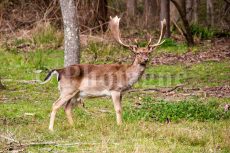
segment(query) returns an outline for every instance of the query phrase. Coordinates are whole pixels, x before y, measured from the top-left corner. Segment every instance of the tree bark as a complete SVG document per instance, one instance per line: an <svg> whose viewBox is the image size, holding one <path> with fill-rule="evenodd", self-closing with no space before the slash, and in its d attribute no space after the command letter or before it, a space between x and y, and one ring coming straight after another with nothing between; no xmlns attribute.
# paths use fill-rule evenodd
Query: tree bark
<svg viewBox="0 0 230 153"><path fill-rule="evenodd" d="M98 24L104 24L102 25L103 31L106 31L107 27L104 23L107 22L108 18L107 13L108 15L108 7L107 9L108 4L107 0L98 0L97 13L97 17L99 22L102 22Z"/></svg>
<svg viewBox="0 0 230 153"><path fill-rule="evenodd" d="M80 63L80 44L79 29L77 19L77 11L74 0L59 0L61 8L62 15L64 28L65 50L64 53L64 66L67 66Z"/></svg>
<svg viewBox="0 0 230 153"><path fill-rule="evenodd" d="M179 4L176 0L172 0L170 1L174 4L178 11L181 17L185 30L184 32L183 30L183 33L187 41L188 46L193 46L194 44L193 36L192 35L189 23L186 17L186 4L185 0L180 0L181 4Z"/></svg>
<svg viewBox="0 0 230 153"><path fill-rule="evenodd" d="M171 34L170 31L170 1L168 0L161 0L161 9L160 13L161 11L160 16L161 20L166 19L166 30L165 37L168 38L169 38Z"/></svg>
<svg viewBox="0 0 230 153"><path fill-rule="evenodd" d="M180 19L180 15L177 9L173 3L171 1L170 3L170 20L177 23Z"/></svg>
<svg viewBox="0 0 230 153"><path fill-rule="evenodd" d="M208 26L212 26L210 27L214 26L214 13L213 15L214 11L213 6L213 2L214 1L210 0L205 1L207 2L206 6L207 4L207 20Z"/></svg>
<svg viewBox="0 0 230 153"><path fill-rule="evenodd" d="M127 17L127 22L128 26L134 22L135 18L137 5L137 1L135 0L127 0L126 3L126 11L127 15L128 19Z"/></svg>
<svg viewBox="0 0 230 153"><path fill-rule="evenodd" d="M159 9L158 5L157 0L145 0L144 3L144 15L145 25L148 29L148 27L152 27L152 26L157 20Z"/></svg>
<svg viewBox="0 0 230 153"><path fill-rule="evenodd" d="M136 13L137 4L136 0L127 0L126 3L127 10L125 11L127 11L127 15L131 20L135 17Z"/></svg>
<svg viewBox="0 0 230 153"><path fill-rule="evenodd" d="M186 12L187 20L191 22L192 21L193 7L193 0L186 0Z"/></svg>
<svg viewBox="0 0 230 153"><path fill-rule="evenodd" d="M193 5L193 22L196 24L198 24L198 6L199 0L194 0Z"/></svg>

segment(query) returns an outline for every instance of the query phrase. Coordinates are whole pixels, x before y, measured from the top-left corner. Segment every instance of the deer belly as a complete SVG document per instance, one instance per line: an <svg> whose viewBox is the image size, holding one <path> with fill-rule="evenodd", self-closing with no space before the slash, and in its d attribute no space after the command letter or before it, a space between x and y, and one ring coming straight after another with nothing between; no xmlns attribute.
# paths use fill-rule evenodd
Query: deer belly
<svg viewBox="0 0 230 153"><path fill-rule="evenodd" d="M111 96L110 90L108 90L108 86L105 85L102 81L96 80L90 80L87 79L83 80L81 84L79 89L80 91L79 95L81 96L79 97L96 97L107 96Z"/></svg>
<svg viewBox="0 0 230 153"><path fill-rule="evenodd" d="M80 89L80 94L79 92L80 97L84 98L85 97L100 97L107 96L111 96L111 95L110 91L106 90L100 91L94 91L90 90L86 91L81 91Z"/></svg>

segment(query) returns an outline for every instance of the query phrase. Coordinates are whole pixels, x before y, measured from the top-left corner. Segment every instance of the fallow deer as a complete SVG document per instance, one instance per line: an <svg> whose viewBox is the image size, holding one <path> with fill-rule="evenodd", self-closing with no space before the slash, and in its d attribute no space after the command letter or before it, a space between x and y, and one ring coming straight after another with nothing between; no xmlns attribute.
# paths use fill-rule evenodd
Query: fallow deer
<svg viewBox="0 0 230 153"><path fill-rule="evenodd" d="M70 125L73 125L72 111L73 107L73 102L77 103L81 101L82 98L87 97L93 97L108 96L112 97L113 102L116 114L116 119L118 125L122 123L122 110L121 103L122 95L123 91L129 89L132 85L138 81L144 72L147 62L148 62L150 53L157 47L163 43L162 39L165 31L165 20L161 21L161 32L160 37L157 43L151 46L151 38L146 47L139 47L136 45L130 45L126 44L121 40L120 35L119 24L120 18L116 17L112 18L110 17L109 27L116 41L125 47L129 48L133 52L135 56L134 60L131 65L119 64L103 64L99 65L91 64L79 64L73 65L60 69L55 69L49 72L49 73L42 84L48 82L53 74L57 74L58 80L58 84L60 92L60 96L58 100L53 104L52 110L50 118L49 130L53 131L54 120L57 111L60 107L65 105L65 112L67 116L67 119Z"/></svg>

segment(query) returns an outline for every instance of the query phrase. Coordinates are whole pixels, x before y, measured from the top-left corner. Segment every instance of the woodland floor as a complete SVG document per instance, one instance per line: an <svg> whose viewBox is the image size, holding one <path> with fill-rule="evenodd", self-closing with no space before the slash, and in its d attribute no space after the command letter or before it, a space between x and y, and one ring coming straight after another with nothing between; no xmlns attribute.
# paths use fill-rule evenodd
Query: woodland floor
<svg viewBox="0 0 230 153"><path fill-rule="evenodd" d="M50 83L43 85L38 84L36 80L43 79L46 74L48 69L62 67L63 63L63 52L57 49L40 49L30 52L22 50L27 46L12 49L0 47L0 74L2 81L6 88L5 90L0 90L0 152L141 152L176 152L221 152L225 153L230 152L230 60L230 39L220 39L204 42L193 48L188 48L183 44L163 46L156 51L142 79L128 92L124 94L123 103L123 113L124 125L117 126L115 120L115 115L110 98L85 99L85 106L74 110L74 116L75 122L74 127L69 127L63 110L58 111L53 134L48 131L49 117L52 104L58 97L57 82L55 78ZM130 63L132 58L129 52L117 46L107 44L103 45L91 43L82 51L82 63Z"/></svg>

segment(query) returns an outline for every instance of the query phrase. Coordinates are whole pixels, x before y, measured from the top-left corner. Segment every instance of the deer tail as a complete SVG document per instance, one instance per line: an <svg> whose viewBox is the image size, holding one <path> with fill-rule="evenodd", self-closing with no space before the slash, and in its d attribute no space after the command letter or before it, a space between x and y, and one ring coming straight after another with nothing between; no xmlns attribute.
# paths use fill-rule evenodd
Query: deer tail
<svg viewBox="0 0 230 153"><path fill-rule="evenodd" d="M40 83L40 84L44 84L50 81L51 77L55 74L56 74L58 78L59 74L57 70L55 69L54 69L50 71L47 75L44 80L45 81Z"/></svg>

